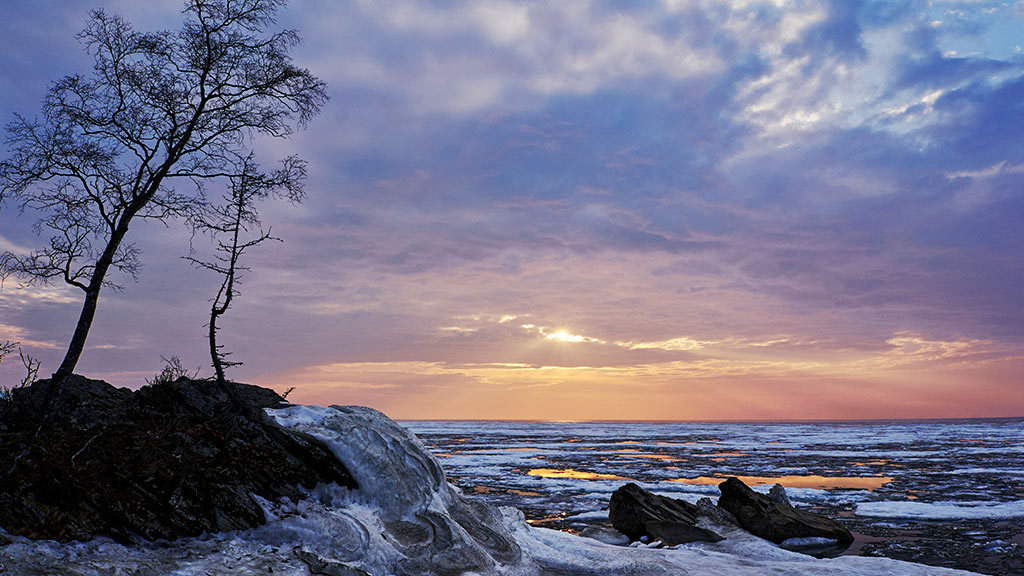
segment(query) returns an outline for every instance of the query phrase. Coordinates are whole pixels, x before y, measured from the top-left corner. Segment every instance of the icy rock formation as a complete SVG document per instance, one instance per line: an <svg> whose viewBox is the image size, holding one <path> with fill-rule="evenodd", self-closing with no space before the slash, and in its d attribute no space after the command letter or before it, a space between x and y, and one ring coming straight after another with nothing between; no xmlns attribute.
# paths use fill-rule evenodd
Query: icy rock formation
<svg viewBox="0 0 1024 576"><path fill-rule="evenodd" d="M449 484L440 465L415 436L378 411L366 407L334 406L327 408L296 406L272 412L274 419L283 426L305 432L327 444L352 473L361 489L350 491L351 502L374 509L379 526L353 527L356 533L378 532L384 537L383 555L378 556L373 564L385 564L389 573L417 575L454 575L469 571L481 574L495 573L499 566L518 566L522 561L522 552L507 529L499 511L478 500L467 499ZM354 549L340 560L359 563L360 550Z"/></svg>

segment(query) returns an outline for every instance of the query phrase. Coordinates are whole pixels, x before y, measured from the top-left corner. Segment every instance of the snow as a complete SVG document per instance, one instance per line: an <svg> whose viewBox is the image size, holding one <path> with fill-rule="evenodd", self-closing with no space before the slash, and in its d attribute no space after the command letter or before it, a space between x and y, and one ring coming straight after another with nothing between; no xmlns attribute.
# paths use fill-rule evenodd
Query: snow
<svg viewBox="0 0 1024 576"><path fill-rule="evenodd" d="M697 543L665 548L618 546L562 532L529 526L520 511L507 507L499 509L467 496L448 483L440 464L415 437L382 414L364 407L294 407L269 412L280 423L323 440L347 466L361 486L355 490L322 484L301 501L264 502L269 523L255 529L161 542L125 546L101 537L90 542L64 544L10 536L12 543L0 548L0 575L36 576L59 574L82 576L180 576L273 574L277 576L309 576L313 564L323 574L475 574L497 576L593 576L597 574L644 576L699 574L703 576L760 576L806 574L828 576L952 576L970 573L885 559L854 556L820 559L786 550L734 527L715 527L727 539L717 543Z"/></svg>
<svg viewBox="0 0 1024 576"><path fill-rule="evenodd" d="M716 543L693 543L669 549L619 547L549 529L520 527L515 533L518 543L540 564L555 573L595 575L592 567L600 566L602 575L628 574L639 576L698 574L705 576L775 576L800 574L822 576L943 576L966 575L972 573L902 562L890 559L848 556L831 559L819 559L780 548L771 543L738 530L723 530L726 540Z"/></svg>
<svg viewBox="0 0 1024 576"><path fill-rule="evenodd" d="M907 501L878 501L859 503L856 512L859 516L894 518L921 519L974 519L997 518L1015 518L1024 517L1024 501L1016 501L999 503L985 502L929 502Z"/></svg>

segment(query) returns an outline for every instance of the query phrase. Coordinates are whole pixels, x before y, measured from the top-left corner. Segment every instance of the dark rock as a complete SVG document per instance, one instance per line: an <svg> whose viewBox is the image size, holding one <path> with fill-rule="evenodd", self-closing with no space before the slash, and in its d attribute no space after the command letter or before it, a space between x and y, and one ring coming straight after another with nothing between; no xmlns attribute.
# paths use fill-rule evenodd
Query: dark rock
<svg viewBox="0 0 1024 576"><path fill-rule="evenodd" d="M324 445L308 436L286 430L259 416L262 408L282 406L284 401L272 390L230 382L228 391L213 382L184 379L148 386L134 392L77 376L70 376L51 394L49 379L14 391L12 400L0 407L0 525L12 534L66 541L105 535L126 543L136 536L146 539L164 539L258 526L267 520L254 495L269 499L302 496L302 488L328 481L355 488L351 475Z"/></svg>
<svg viewBox="0 0 1024 576"><path fill-rule="evenodd" d="M772 487L767 495L769 499L775 502L789 506L793 506L784 488L781 484L776 483Z"/></svg>
<svg viewBox="0 0 1024 576"><path fill-rule="evenodd" d="M709 497L701 497L696 504L698 511L698 515L708 519L717 524L729 526L740 526L735 516L722 508L718 507Z"/></svg>
<svg viewBox="0 0 1024 576"><path fill-rule="evenodd" d="M716 542L724 539L720 535L708 530L695 526L698 516L698 508L694 505L684 501L653 494L644 490L634 483L629 483L617 489L611 496L609 507L609 517L614 528L634 541L646 536L654 540L660 540L666 545L674 545L682 543L699 541Z"/></svg>
<svg viewBox="0 0 1024 576"><path fill-rule="evenodd" d="M615 490L610 499L609 508L609 518L614 528L634 541L647 534L645 523L652 520L665 521L674 521L695 524L697 508L690 503L650 493L634 483L629 483Z"/></svg>
<svg viewBox="0 0 1024 576"><path fill-rule="evenodd" d="M817 537L835 540L841 545L847 546L854 541L850 531L834 520L778 502L751 489L738 479L733 477L718 485L722 494L717 505L733 514L737 519L740 526L753 534L778 544L792 538L804 538Z"/></svg>
<svg viewBox="0 0 1024 576"><path fill-rule="evenodd" d="M650 520L645 524L649 537L652 541L657 540L668 546L691 542L717 542L725 539L719 534L692 524L683 522Z"/></svg>

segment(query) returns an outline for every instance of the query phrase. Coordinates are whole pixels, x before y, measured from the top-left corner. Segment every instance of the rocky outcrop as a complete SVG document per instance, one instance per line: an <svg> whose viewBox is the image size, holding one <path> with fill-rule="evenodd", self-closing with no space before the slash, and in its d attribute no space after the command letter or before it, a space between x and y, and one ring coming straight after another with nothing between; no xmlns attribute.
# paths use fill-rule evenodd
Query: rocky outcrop
<svg viewBox="0 0 1024 576"><path fill-rule="evenodd" d="M508 523L499 510L480 500L467 497L450 485L438 461L413 434L376 410L355 406L310 407L295 406L272 412L275 420L290 429L308 432L327 444L351 472L361 487L344 495L353 502L373 509L373 520L351 517L351 533L358 536L344 539L351 543L347 549L332 545L331 557L321 556L316 562L355 569L367 563L368 551L379 555L383 549L386 555L373 561L385 567L381 574L456 576L464 573L495 574L511 566L520 566L523 562L522 552L507 527ZM303 561L312 559L307 553Z"/></svg>
<svg viewBox="0 0 1024 576"><path fill-rule="evenodd" d="M723 537L709 530L695 525L700 514L698 507L684 501L653 494L644 490L634 483L629 483L615 490L611 497L609 508L609 518L616 529L634 541L646 537L653 541L659 540L666 545L674 545L683 543L700 541L713 542L721 541Z"/></svg>
<svg viewBox="0 0 1024 576"><path fill-rule="evenodd" d="M50 380L42 380L29 387L14 390L13 398L0 404L0 525L11 534L64 541L89 539L103 534L125 543L135 538L162 539L259 526L267 520L256 496L271 500L285 497L300 498L306 488L325 481L356 487L353 477L319 440L252 417L263 408L284 406L283 399L271 390L237 383L224 390L213 382L185 379L144 387L135 392L73 375L52 392Z"/></svg>
<svg viewBox="0 0 1024 576"><path fill-rule="evenodd" d="M785 497L784 490L780 496L777 490L774 498L755 492L737 478L729 478L719 485L721 496L717 505L735 516L740 526L757 536L778 544L790 539L803 538L821 538L834 540L842 546L847 546L854 541L851 532L839 523L826 517L796 508L781 501Z"/></svg>

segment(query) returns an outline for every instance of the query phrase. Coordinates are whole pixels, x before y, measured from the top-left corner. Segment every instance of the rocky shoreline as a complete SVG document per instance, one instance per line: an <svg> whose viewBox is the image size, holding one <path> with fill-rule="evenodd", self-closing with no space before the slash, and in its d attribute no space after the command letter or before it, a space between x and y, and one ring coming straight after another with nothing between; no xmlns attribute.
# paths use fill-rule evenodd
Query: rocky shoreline
<svg viewBox="0 0 1024 576"><path fill-rule="evenodd" d="M0 572L30 576L54 573L153 576L171 573L342 575L388 574L454 576L458 574L590 576L626 572L642 576L696 570L709 575L752 576L768 571L845 576L884 573L905 575L964 574L886 559L846 557L820 560L784 549L795 540L828 540L846 546L854 537L837 523L789 506L781 489L770 497L755 493L738 481L724 481L718 505L689 506L654 497L636 485L624 484L611 523L637 541L623 546L529 526L520 510L493 506L450 485L440 463L413 434L375 410L361 407L312 407L285 405L273 391L240 385L226 391L209 382L183 379L133 392L78 378L51 395L46 382L18 391L11 402L0 407L0 430L8 472L0 486ZM39 408L50 404L51 415L38 427Z"/></svg>

